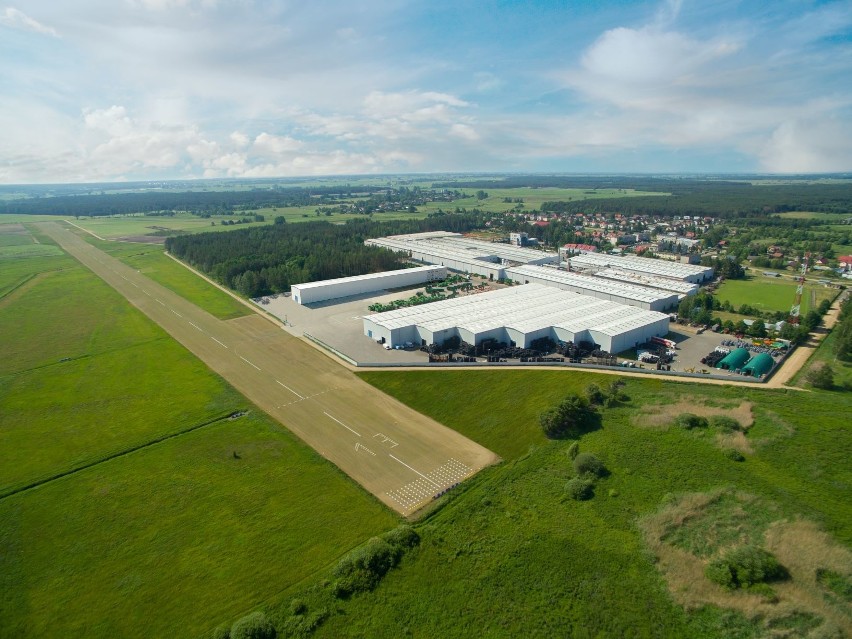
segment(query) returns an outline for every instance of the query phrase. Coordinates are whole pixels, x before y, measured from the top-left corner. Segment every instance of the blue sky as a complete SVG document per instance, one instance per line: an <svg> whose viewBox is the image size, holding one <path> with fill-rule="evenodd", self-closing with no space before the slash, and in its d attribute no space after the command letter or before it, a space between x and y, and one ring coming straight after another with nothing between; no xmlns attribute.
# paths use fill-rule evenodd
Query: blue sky
<svg viewBox="0 0 852 639"><path fill-rule="evenodd" d="M0 4L0 183L211 177L279 176L456 171L645 172L827 172L852 170L852 3L781 0L765 3L724 0L510 2L367 0L360 2L266 2L255 0L34 0L4 5Z"/></svg>

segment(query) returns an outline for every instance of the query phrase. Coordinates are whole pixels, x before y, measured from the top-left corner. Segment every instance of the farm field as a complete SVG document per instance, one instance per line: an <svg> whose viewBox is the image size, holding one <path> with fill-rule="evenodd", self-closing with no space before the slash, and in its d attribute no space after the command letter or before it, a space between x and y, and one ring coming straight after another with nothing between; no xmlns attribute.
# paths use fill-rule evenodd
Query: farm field
<svg viewBox="0 0 852 639"><path fill-rule="evenodd" d="M749 275L745 280L726 280L718 289L715 294L721 302L729 301L735 309L745 304L762 311L788 311L793 304L798 283L789 278L774 278L761 275ZM806 282L802 297L801 314L805 314L820 303L824 299L833 299L837 294L837 290ZM816 304L811 304L814 299Z"/></svg>
<svg viewBox="0 0 852 639"><path fill-rule="evenodd" d="M82 636L93 637L199 636L222 621L238 616L317 571L363 539L393 527L398 518L304 444L257 409L87 269L63 253L57 257L13 260L14 276L35 276L0 300L0 438L0 616L3 636L38 637ZM34 489L8 494L9 490L60 475ZM219 419L237 409L249 413L235 420ZM0 274L7 274L6 261L0 261Z"/></svg>

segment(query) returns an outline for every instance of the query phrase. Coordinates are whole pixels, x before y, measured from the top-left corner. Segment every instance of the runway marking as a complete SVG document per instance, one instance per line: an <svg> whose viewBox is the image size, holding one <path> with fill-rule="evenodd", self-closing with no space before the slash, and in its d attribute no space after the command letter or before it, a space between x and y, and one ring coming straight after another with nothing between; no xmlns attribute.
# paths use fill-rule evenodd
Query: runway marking
<svg viewBox="0 0 852 639"><path fill-rule="evenodd" d="M211 339L216 342L222 346L226 348L228 348L228 346L220 341L214 337L211 336Z"/></svg>
<svg viewBox="0 0 852 639"><path fill-rule="evenodd" d="M421 505L439 497L475 472L474 469L451 457L446 463L425 475L397 489L387 492L387 496L406 510L406 515ZM438 485L437 492L435 487L436 481Z"/></svg>
<svg viewBox="0 0 852 639"><path fill-rule="evenodd" d="M139 288L139 285L134 282L130 281L132 282L130 282L134 287Z"/></svg>
<svg viewBox="0 0 852 639"><path fill-rule="evenodd" d="M202 332L204 332L205 331L191 321L190 320L189 324L198 330Z"/></svg>
<svg viewBox="0 0 852 639"><path fill-rule="evenodd" d="M377 454L358 442L356 442L355 447L355 451L363 450L370 454L370 455L374 456Z"/></svg>
<svg viewBox="0 0 852 639"><path fill-rule="evenodd" d="M257 370L260 371L261 369L250 361L245 358L241 356L240 355L240 359L241 359L253 367Z"/></svg>
<svg viewBox="0 0 852 639"><path fill-rule="evenodd" d="M155 297L155 301L156 301L160 304L165 307L166 306L165 303L160 300L156 298Z"/></svg>
<svg viewBox="0 0 852 639"><path fill-rule="evenodd" d="M147 291L144 289L142 289L143 293L150 297L151 297L151 294Z"/></svg>
<svg viewBox="0 0 852 639"><path fill-rule="evenodd" d="M409 465L393 455L389 454L390 457L399 463L408 468L414 472L421 477L425 479L431 483L436 487L440 489L442 487L437 483L425 475L424 475Z"/></svg>
<svg viewBox="0 0 852 639"><path fill-rule="evenodd" d="M396 448L399 444L382 433L376 433L373 438L381 438L381 444L390 444L391 448Z"/></svg>
<svg viewBox="0 0 852 639"><path fill-rule="evenodd" d="M175 315L181 318L183 317L182 315L173 309L170 309Z"/></svg>
<svg viewBox="0 0 852 639"><path fill-rule="evenodd" d="M361 437L361 434L351 428L336 418L326 412L324 412L325 415L339 424L351 432L360 437Z"/></svg>
<svg viewBox="0 0 852 639"><path fill-rule="evenodd" d="M300 398L300 400L304 399L304 397L289 387L278 380L275 380L276 382L277 383L295 395Z"/></svg>

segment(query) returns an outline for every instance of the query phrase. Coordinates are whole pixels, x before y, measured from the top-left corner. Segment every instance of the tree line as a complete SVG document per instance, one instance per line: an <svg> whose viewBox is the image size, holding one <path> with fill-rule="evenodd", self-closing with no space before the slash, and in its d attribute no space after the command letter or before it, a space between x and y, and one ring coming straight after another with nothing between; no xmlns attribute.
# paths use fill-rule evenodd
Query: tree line
<svg viewBox="0 0 852 639"><path fill-rule="evenodd" d="M365 239L388 235L441 230L463 232L479 228L485 219L483 214L470 213L462 215L435 214L426 219L376 222L366 219L353 220L343 225L322 221L249 228L226 233L209 233L171 237L166 240L166 249L175 256L206 273L221 283L249 297L254 297L288 291L293 284L404 268L406 264L403 255L381 248L363 245Z"/></svg>

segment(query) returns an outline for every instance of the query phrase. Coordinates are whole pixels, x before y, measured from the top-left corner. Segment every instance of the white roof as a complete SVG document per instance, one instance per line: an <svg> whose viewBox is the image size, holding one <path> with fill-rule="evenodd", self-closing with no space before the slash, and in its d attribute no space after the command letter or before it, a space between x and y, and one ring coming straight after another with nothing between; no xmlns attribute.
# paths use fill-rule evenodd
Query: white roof
<svg viewBox="0 0 852 639"><path fill-rule="evenodd" d="M317 288L357 281L361 281L381 279L397 276L403 274L441 270L445 267L430 265L426 266L373 273L361 275L295 284L291 286L303 290Z"/></svg>
<svg viewBox="0 0 852 639"><path fill-rule="evenodd" d="M522 264L535 261L547 260L558 261L558 253L520 247L511 244L488 242L443 232L428 233L392 236L367 240L364 244L384 247L399 251L417 251L440 258L466 262L473 260L486 261L505 260Z"/></svg>
<svg viewBox="0 0 852 639"><path fill-rule="evenodd" d="M605 268L594 273L594 277L600 277L621 282L632 283L682 294L687 295L697 291L698 284L652 275L626 271L614 268Z"/></svg>
<svg viewBox="0 0 852 639"><path fill-rule="evenodd" d="M507 269L507 274L516 279L531 277L559 284L567 285L647 303L671 301L675 293L628 283L621 283L589 275L561 270L551 267L531 265L525 265Z"/></svg>
<svg viewBox="0 0 852 639"><path fill-rule="evenodd" d="M688 276L701 275L712 272L711 268L698 265L686 264L657 259L627 256L621 256L598 254L583 254L570 258L570 264L580 266L596 266L611 267L629 270L633 270L660 276L682 279Z"/></svg>
<svg viewBox="0 0 852 639"><path fill-rule="evenodd" d="M538 284L527 284L484 293L466 296L370 315L363 318L391 330L416 325L432 332L458 327L476 333L480 333L504 327L528 333L550 327L564 328L574 333L591 330L613 337L663 320L668 321L667 315Z"/></svg>

